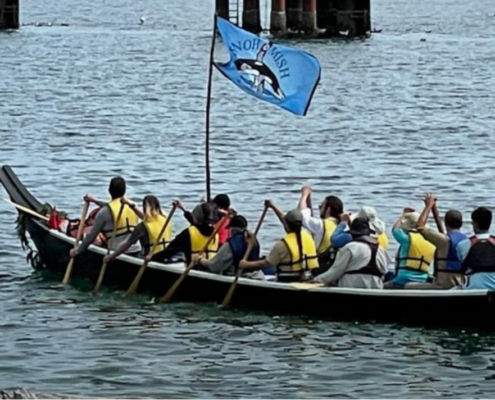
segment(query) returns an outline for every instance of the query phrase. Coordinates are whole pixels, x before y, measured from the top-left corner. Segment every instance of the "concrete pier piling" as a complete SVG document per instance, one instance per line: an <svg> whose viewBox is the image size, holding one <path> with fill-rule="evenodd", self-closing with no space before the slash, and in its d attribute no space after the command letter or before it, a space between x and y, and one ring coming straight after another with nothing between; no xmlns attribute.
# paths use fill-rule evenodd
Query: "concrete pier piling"
<svg viewBox="0 0 495 400"><path fill-rule="evenodd" d="M244 0L244 7L242 13L242 27L247 30L254 33L258 33L262 31L260 15L260 0Z"/></svg>
<svg viewBox="0 0 495 400"><path fill-rule="evenodd" d="M0 0L0 29L17 29L20 27L19 16L19 0Z"/></svg>
<svg viewBox="0 0 495 400"><path fill-rule="evenodd" d="M287 27L286 4L286 0L272 0L271 21L270 25L270 29L271 33L278 36L283 35L287 32Z"/></svg>
<svg viewBox="0 0 495 400"><path fill-rule="evenodd" d="M306 36L314 36L317 32L317 0L303 0L302 26L303 31Z"/></svg>

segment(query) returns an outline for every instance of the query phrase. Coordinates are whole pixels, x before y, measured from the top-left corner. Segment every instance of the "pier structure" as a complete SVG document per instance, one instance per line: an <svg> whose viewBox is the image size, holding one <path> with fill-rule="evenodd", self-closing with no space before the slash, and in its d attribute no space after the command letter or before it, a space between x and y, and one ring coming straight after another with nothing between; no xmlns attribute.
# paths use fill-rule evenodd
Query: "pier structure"
<svg viewBox="0 0 495 400"><path fill-rule="evenodd" d="M215 0L217 13L223 17L251 32L259 33L263 28L275 36L283 36L326 37L351 37L369 36L371 31L370 0L268 0L271 6L269 26L262 27L260 12L260 0L243 0L242 8L239 0Z"/></svg>
<svg viewBox="0 0 495 400"><path fill-rule="evenodd" d="M19 0L0 0L0 30L9 29L17 29L20 27L19 16Z"/></svg>

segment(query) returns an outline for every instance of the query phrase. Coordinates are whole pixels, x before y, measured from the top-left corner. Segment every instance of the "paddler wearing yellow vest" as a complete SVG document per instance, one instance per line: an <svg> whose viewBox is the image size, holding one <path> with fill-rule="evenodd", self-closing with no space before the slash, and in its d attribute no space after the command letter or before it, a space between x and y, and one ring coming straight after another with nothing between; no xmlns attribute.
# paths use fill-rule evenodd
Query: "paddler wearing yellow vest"
<svg viewBox="0 0 495 400"><path fill-rule="evenodd" d="M207 203L201 203L195 207L192 213L194 222L190 227L185 229L172 240L163 254L165 259L171 259L183 255L185 263L189 264L193 256L199 256L201 251L214 231L213 208ZM203 256L206 259L212 259L216 254L219 247L219 238L217 233L213 241L212 240Z"/></svg>
<svg viewBox="0 0 495 400"><path fill-rule="evenodd" d="M143 221L137 225L132 234L115 252L105 257L105 262L109 263L121 254L125 253L131 246L138 242L141 244L143 258L148 255L156 242L159 242L152 256L151 261L164 262L165 258L165 249L170 242L172 234L172 222L168 224L164 234L158 241L160 233L166 221L167 215L162 212L159 200L154 196L150 195L143 198L143 211L139 210L134 202L123 198L122 202L128 205Z"/></svg>
<svg viewBox="0 0 495 400"><path fill-rule="evenodd" d="M303 217L301 211L297 209L291 211L284 215L280 209L271 201L267 199L265 206L272 208L283 222L286 232L285 237L277 241L275 245L270 252L267 258L257 261L241 261L239 267L245 269L250 269L255 270L268 268L272 265L276 271L277 280L281 282L297 282L311 279L318 274L319 268L318 259L315 242L311 234L303 228Z"/></svg>
<svg viewBox="0 0 495 400"><path fill-rule="evenodd" d="M320 271L323 272L329 269L333 263L335 258L335 251L333 248L331 239L332 235L340 221L340 216L343 212L344 207L342 202L338 197L331 195L326 197L319 206L320 218L313 217L311 209L308 204L312 191L311 187L307 185L302 187L302 192L298 207L302 214L303 218L303 227L307 229L313 236L317 247L317 252L319 260Z"/></svg>
<svg viewBox="0 0 495 400"><path fill-rule="evenodd" d="M396 275L393 280L385 283L384 288L389 289L402 289L409 283L425 283L429 279L430 273L433 273L433 264L435 255L436 247L422 236L416 228L419 218L419 214L410 208L405 208L402 214L393 226L392 231L393 236L400 246L398 252L396 260Z"/></svg>
<svg viewBox="0 0 495 400"><path fill-rule="evenodd" d="M116 236L111 245L111 249L115 250L130 237L138 223L138 217L128 204L124 205L123 211L120 220L116 221L118 215L122 204L121 199L125 196L126 190L126 183L124 178L120 177L115 177L110 181L109 188L109 193L112 200L106 204L98 201L89 195L85 196L85 200L96 203L103 206L97 214L91 230L86 236L78 248L70 250L71 257L74 257L84 252L101 232L105 236L107 243L112 234L115 222L117 225ZM139 243L129 247L126 254L137 255L141 248Z"/></svg>

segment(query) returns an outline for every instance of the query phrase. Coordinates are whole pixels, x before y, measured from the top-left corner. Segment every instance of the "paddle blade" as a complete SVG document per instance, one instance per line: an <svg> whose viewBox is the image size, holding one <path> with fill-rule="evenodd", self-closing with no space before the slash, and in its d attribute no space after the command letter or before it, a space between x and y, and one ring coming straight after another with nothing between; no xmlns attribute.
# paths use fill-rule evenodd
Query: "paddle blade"
<svg viewBox="0 0 495 400"><path fill-rule="evenodd" d="M138 272L134 280L128 289L125 296L129 297L135 294L136 293L139 286L140 281L147 267L147 261L145 261Z"/></svg>
<svg viewBox="0 0 495 400"><path fill-rule="evenodd" d="M324 287L324 284L322 283L310 283L298 282L294 282L296 283L291 283L290 286L296 289L301 290L309 290L317 288Z"/></svg>
<svg viewBox="0 0 495 400"><path fill-rule="evenodd" d="M73 259L72 256L67 267L65 275L62 283L65 285L66 285L69 283L72 273L74 261L74 257Z"/></svg>
<svg viewBox="0 0 495 400"><path fill-rule="evenodd" d="M222 303L222 306L223 308L228 307L230 303L236 288L237 283L239 278L239 275L236 275L234 280L230 287L228 292L225 297Z"/></svg>

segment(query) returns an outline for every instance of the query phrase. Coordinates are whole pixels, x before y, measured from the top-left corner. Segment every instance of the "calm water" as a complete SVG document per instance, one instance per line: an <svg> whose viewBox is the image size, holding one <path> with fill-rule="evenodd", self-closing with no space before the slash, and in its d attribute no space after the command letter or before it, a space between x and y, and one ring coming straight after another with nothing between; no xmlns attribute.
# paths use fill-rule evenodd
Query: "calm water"
<svg viewBox="0 0 495 400"><path fill-rule="evenodd" d="M299 118L247 97L216 73L213 90L212 130L213 192L229 192L237 208L254 222L265 198L272 197L285 209L295 206L300 185L308 181L315 186L315 202L330 192L340 195L350 210L366 204L375 206L389 227L405 205L421 207L420 195L426 190L436 190L441 211L454 206L467 213L476 205L495 206L492 153L495 82L495 3L491 0L464 1L456 0L373 0L373 21L384 32L364 41L334 41L290 42L310 51L321 60L324 75L307 118ZM429 330L388 325L354 324L219 309L214 305L152 305L146 295L124 301L119 293L106 292L91 298L80 284L63 290L47 277L32 273L15 237L13 212L0 203L0 388L26 387L37 390L101 396L218 397L495 397L495 335L472 331ZM75 216L80 213L81 196L89 191L104 198L108 179L122 173L128 180L132 198L155 192L165 204L179 195L190 207L203 195L203 142L206 75L212 12L210 1L107 0L99 3L70 0L64 2L24 0L22 20L26 23L44 22L69 23L70 27L25 27L16 33L0 33L0 162L11 164L36 195ZM272 214L260 233L266 249L283 232ZM185 226L184 221L175 218L176 230ZM143 26L137 25L140 15L148 18Z"/></svg>

